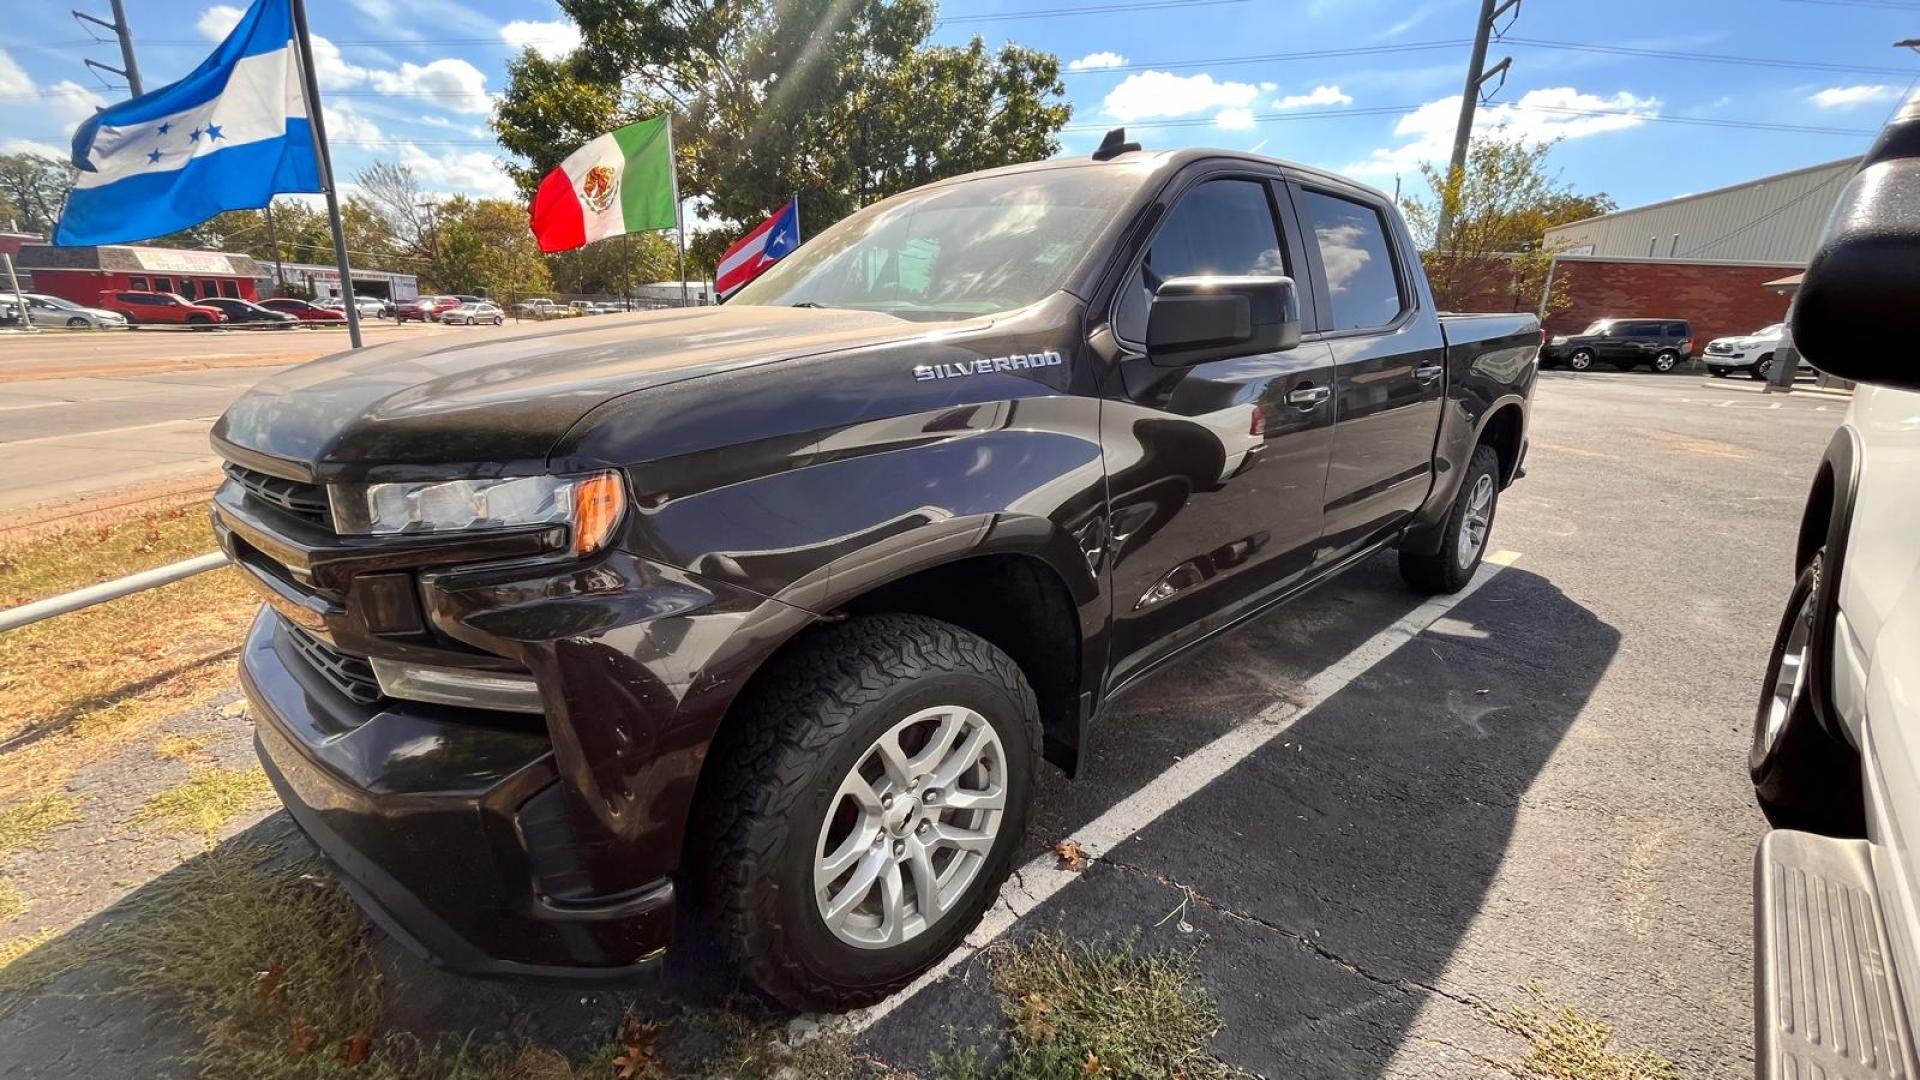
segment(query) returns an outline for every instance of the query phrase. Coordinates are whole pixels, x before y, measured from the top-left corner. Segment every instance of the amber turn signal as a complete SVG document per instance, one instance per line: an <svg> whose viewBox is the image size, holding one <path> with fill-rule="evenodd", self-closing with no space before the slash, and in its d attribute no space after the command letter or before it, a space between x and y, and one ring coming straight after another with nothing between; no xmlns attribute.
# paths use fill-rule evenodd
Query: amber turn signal
<svg viewBox="0 0 1920 1080"><path fill-rule="evenodd" d="M624 513L626 506L625 490L619 472L608 471L575 482L573 490L573 535L572 546L574 554L583 556L597 551L607 543Z"/></svg>

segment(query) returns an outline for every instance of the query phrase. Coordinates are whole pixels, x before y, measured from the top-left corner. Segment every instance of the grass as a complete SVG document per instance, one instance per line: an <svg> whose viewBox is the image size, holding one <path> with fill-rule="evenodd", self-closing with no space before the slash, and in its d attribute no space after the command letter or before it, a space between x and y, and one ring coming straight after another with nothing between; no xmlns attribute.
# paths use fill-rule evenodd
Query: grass
<svg viewBox="0 0 1920 1080"><path fill-rule="evenodd" d="M1669 1060L1645 1050L1619 1052L1610 1046L1614 1032L1610 1024L1585 1016L1572 1007L1550 1001L1539 984L1529 985L1530 1005L1512 1007L1493 1017L1494 1024L1530 1042L1527 1057L1520 1063L1498 1062L1494 1064L1515 1076L1541 1080L1678 1080L1678 1072Z"/></svg>
<svg viewBox="0 0 1920 1080"><path fill-rule="evenodd" d="M0 546L0 608L10 607L214 550L216 546L208 524L208 505L203 502L150 512L118 522L64 531Z"/></svg>
<svg viewBox="0 0 1920 1080"><path fill-rule="evenodd" d="M42 847L54 828L79 820L78 800L62 790L31 800L0 809L0 857L24 849Z"/></svg>
<svg viewBox="0 0 1920 1080"><path fill-rule="evenodd" d="M131 819L133 823L155 826L172 833L198 832L211 844L228 823L239 816L272 804L274 793L264 772L258 768L203 767L195 770L183 783L155 794Z"/></svg>
<svg viewBox="0 0 1920 1080"><path fill-rule="evenodd" d="M192 763L204 762L210 759L207 749L217 738L217 733L203 733L198 735L171 734L163 737L155 745L156 752L162 756L175 760Z"/></svg>
<svg viewBox="0 0 1920 1080"><path fill-rule="evenodd" d="M27 908L27 901L9 879L0 878L0 922L5 922L23 913Z"/></svg>
<svg viewBox="0 0 1920 1080"><path fill-rule="evenodd" d="M166 719L213 700L232 687L232 658L258 600L236 571L229 567L0 635L0 807L60 784L81 768L99 762ZM0 593L23 595L73 585L71 568L41 559L23 561L15 549L0 554L10 568L0 573ZM88 580L138 569L137 564L96 565ZM157 550L157 561L169 561L178 551ZM203 534L197 514L189 517Z"/></svg>
<svg viewBox="0 0 1920 1080"><path fill-rule="evenodd" d="M1152 1080L1222 1078L1240 1075L1211 1055L1207 1045L1222 1024L1214 1001L1198 981L1192 954L1172 952L1141 953L1133 941L1104 945L1070 944L1052 935L1039 935L1024 944L997 951L992 959L993 984L1009 1024L1006 1059L990 1069L974 1050L957 1048L934 1059L932 1070L937 1080L973 1080L988 1077L1016 1080L1081 1080L1088 1077Z"/></svg>

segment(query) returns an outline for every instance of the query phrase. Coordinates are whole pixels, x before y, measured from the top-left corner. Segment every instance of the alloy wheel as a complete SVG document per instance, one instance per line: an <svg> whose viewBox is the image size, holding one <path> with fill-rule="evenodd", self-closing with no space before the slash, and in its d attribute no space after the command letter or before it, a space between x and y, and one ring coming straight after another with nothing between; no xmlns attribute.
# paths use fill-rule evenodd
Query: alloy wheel
<svg viewBox="0 0 1920 1080"><path fill-rule="evenodd" d="M914 712L881 735L857 760L828 805L816 845L813 882L818 913L835 937L856 948L886 949L920 936L960 903L985 866L1007 809L1007 755L999 735L983 715L963 706L939 706Z"/></svg>
<svg viewBox="0 0 1920 1080"><path fill-rule="evenodd" d="M1592 354L1584 350L1574 352L1569 358L1568 365L1573 371L1583 371L1588 370L1592 363Z"/></svg>
<svg viewBox="0 0 1920 1080"><path fill-rule="evenodd" d="M1812 640L1816 601L1818 588L1808 589L1784 644L1779 667L1767 702L1765 728L1763 736L1765 752L1769 753L1779 739L1805 692L1807 660Z"/></svg>
<svg viewBox="0 0 1920 1080"><path fill-rule="evenodd" d="M1494 479L1490 474L1482 473L1469 493L1466 511L1461 522L1458 550L1460 565L1463 569L1471 566L1484 546L1490 529L1494 491Z"/></svg>

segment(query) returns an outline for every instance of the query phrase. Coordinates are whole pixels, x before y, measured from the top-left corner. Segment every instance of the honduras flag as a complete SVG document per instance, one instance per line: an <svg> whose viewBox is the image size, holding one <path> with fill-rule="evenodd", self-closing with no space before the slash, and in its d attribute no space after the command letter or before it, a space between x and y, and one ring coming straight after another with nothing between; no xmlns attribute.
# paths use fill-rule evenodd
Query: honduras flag
<svg viewBox="0 0 1920 1080"><path fill-rule="evenodd" d="M295 43L290 0L256 0L232 32L200 66L180 81L109 108L82 123L74 135L72 161L80 171L54 234L57 245L109 244L143 240L193 226L223 211L265 207L275 193L322 191Z"/></svg>

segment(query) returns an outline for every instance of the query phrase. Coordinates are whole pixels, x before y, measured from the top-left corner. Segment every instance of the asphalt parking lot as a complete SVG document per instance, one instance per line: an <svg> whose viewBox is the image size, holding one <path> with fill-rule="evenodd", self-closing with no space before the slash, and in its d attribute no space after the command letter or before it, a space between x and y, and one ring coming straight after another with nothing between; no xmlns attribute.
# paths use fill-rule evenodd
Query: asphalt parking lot
<svg viewBox="0 0 1920 1080"><path fill-rule="evenodd" d="M1145 947L1190 950L1225 1022L1212 1047L1222 1061L1265 1077L1460 1077L1493 1075L1525 1051L1488 1013L1528 1000L1528 985L1615 1026L1617 1041L1668 1057L1684 1077L1729 1077L1751 1072L1750 864L1762 827L1744 773L1747 728L1768 641L1790 582L1789 553L1807 480L1846 403L1828 395L1763 396L1754 388L1647 374L1548 374L1537 391L1528 476L1502 496L1491 547L1512 557L1459 602L1426 603L1400 586L1390 555L1210 645L1116 703L1097 732L1088 774L1077 782L1049 776L1028 842L1037 872L1018 875L987 925L1013 938L1048 929L1085 941L1137 935ZM661 988L561 987L456 979L383 948L397 1025L425 1032L515 1027L561 1047L601 1037L628 1004L657 1017L732 994L710 943L690 935L671 953ZM137 1060L162 1075L170 1053L194 1044L159 1015L114 996L98 971L80 968L0 1016L0 1045L23 1076L105 1076ZM879 1061L914 1070L954 1034L991 1045L999 1014L980 952L966 952L941 977L854 1018L860 1047ZM1054 870L1048 848L1071 838L1096 856L1082 873ZM289 835L276 813L227 841ZM54 850L0 866L24 882ZM99 769L75 785L123 783L125 775ZM244 756L246 735L237 723L223 753ZM58 845L104 844L76 830Z"/></svg>

